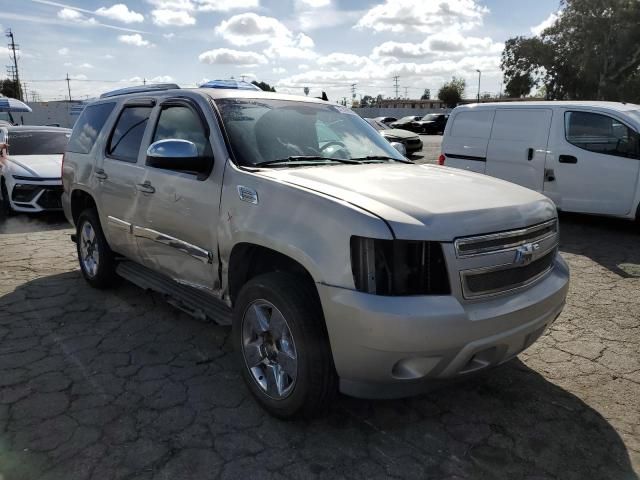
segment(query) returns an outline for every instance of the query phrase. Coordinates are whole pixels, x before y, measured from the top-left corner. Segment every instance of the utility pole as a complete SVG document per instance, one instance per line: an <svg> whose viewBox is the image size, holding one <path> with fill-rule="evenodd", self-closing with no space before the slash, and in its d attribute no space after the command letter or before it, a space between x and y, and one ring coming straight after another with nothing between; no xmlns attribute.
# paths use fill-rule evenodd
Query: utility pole
<svg viewBox="0 0 640 480"><path fill-rule="evenodd" d="M19 52L19 45L15 45L14 36L11 29L7 29L6 35L10 40L8 47L12 53L10 53L10 57L13 61L14 75L14 81L16 88L16 93L19 101L23 99L19 77L19 73L17 59L17 52Z"/></svg>
<svg viewBox="0 0 640 480"><path fill-rule="evenodd" d="M481 70L477 69L478 77L478 87L477 102L480 103L480 97L481 79Z"/></svg>
<svg viewBox="0 0 640 480"><path fill-rule="evenodd" d="M146 85L146 78L147 77L143 78L143 85Z"/></svg>
<svg viewBox="0 0 640 480"><path fill-rule="evenodd" d="M351 87L352 99L355 99L356 97L356 87L357 83L353 83L355 84L351 84Z"/></svg>
<svg viewBox="0 0 640 480"><path fill-rule="evenodd" d="M395 98L398 99L399 97L399 85L398 83L399 79L399 75L398 77L397 75L393 77L394 81L395 93Z"/></svg>
<svg viewBox="0 0 640 480"><path fill-rule="evenodd" d="M241 75L241 81L244 82L245 82L245 79L246 75Z"/></svg>
<svg viewBox="0 0 640 480"><path fill-rule="evenodd" d="M405 89L405 97L406 99L410 98L408 96L408 87L404 87Z"/></svg>
<svg viewBox="0 0 640 480"><path fill-rule="evenodd" d="M72 100L71 96L70 85L70 79L68 74L67 72L66 79L66 80L68 88L68 92L69 100L70 101Z"/></svg>

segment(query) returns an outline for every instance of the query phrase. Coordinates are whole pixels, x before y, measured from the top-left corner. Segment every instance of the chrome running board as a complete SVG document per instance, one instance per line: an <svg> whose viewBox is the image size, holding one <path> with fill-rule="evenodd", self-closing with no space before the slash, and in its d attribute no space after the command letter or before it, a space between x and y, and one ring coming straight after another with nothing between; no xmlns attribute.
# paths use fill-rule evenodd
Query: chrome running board
<svg viewBox="0 0 640 480"><path fill-rule="evenodd" d="M162 295L169 304L194 317L203 320L210 320L221 325L230 325L232 320L231 315L233 311L223 302L195 288L183 285L164 275L131 261L123 261L118 264L116 271L118 275L145 290L151 290Z"/></svg>

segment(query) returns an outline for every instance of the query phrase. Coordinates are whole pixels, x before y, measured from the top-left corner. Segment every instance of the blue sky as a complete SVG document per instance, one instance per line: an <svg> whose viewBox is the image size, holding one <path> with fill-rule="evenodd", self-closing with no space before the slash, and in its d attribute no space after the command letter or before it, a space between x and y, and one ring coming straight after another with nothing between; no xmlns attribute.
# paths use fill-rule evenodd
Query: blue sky
<svg viewBox="0 0 640 480"><path fill-rule="evenodd" d="M553 16L559 7L559 0L379 0L114 0L0 0L0 24L3 29L11 28L21 48L20 64L21 78L45 100L63 99L68 87L62 79L69 73L73 98L92 97L104 91L147 81L172 81L184 86L194 86L208 79L239 77L263 80L276 86L278 91L301 94L306 85L314 96L325 90L332 99L351 97L351 84L356 84L356 94L395 96L393 77L398 74L401 96L417 97L426 87L434 92L453 75L467 79L466 95L471 97L477 94L477 68L482 71L482 91L498 92L501 80L499 61L504 40L516 35L530 35ZM0 46L0 56L9 64L8 51Z"/></svg>

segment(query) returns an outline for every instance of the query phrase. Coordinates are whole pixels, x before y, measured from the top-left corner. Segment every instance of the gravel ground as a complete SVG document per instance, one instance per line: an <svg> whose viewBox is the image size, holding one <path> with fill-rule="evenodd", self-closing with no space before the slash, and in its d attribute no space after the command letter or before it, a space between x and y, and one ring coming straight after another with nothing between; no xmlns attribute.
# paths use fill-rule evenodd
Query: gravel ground
<svg viewBox="0 0 640 480"><path fill-rule="evenodd" d="M628 223L578 216L561 217L562 252L573 272L567 307L550 331L517 359L486 374L415 398L395 401L362 401L341 396L325 417L313 421L283 422L269 417L253 402L236 369L228 342L228 328L202 323L180 313L155 296L126 283L113 291L93 291L80 277L68 227L60 216L30 218L19 216L0 224L0 480L39 479L273 479L318 478L373 479L381 478L594 479L636 479L640 468L640 270L639 233Z"/></svg>

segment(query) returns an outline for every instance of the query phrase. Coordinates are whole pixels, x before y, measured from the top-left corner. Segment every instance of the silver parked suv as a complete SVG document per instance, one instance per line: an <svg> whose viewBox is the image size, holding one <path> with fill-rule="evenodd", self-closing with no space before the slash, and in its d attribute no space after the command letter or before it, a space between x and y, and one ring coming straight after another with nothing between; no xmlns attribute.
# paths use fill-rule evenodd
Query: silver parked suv
<svg viewBox="0 0 640 480"><path fill-rule="evenodd" d="M554 203L535 192L497 179L438 166L411 164L362 119L348 109L324 101L265 92L224 88L179 89L164 85L113 91L85 108L74 128L63 162L63 208L77 230L76 243L82 274L93 287L106 288L121 276L142 287L162 293L173 305L195 316L233 325L233 341L248 388L263 407L278 417L311 414L324 407L338 390L357 397L388 398L417 394L433 380L457 377L505 362L532 344L560 314L567 294L569 270L558 253L558 224Z"/></svg>

